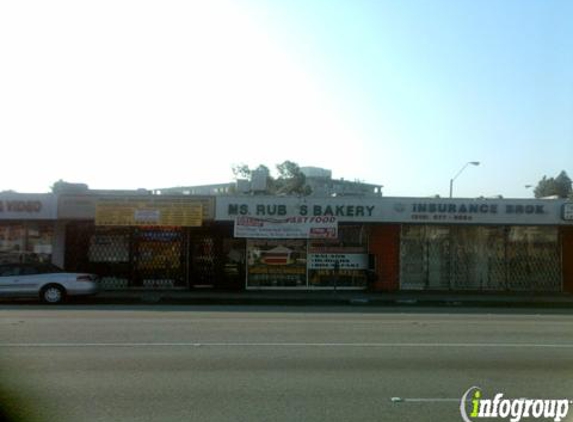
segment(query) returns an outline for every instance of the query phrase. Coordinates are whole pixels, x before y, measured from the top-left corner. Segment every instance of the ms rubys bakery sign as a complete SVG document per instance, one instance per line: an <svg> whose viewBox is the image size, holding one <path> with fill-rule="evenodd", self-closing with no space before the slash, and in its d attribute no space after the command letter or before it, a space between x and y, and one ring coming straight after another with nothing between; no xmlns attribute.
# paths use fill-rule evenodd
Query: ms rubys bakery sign
<svg viewBox="0 0 573 422"><path fill-rule="evenodd" d="M322 216L345 217L349 218L360 217L372 217L375 205L336 204L316 204L312 205L306 204L300 204L294 207L290 204L279 204L275 203L259 204L233 204L229 203L227 210L229 216L239 216L254 215L258 217L283 217L295 215L302 217L312 216L315 217Z"/></svg>

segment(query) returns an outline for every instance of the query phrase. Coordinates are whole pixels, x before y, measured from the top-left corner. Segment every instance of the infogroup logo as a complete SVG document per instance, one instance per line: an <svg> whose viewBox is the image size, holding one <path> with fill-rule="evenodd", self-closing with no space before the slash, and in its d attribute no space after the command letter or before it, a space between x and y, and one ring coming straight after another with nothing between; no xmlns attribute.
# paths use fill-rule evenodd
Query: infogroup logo
<svg viewBox="0 0 573 422"><path fill-rule="evenodd" d="M534 399L520 398L514 399L504 398L504 393L496 393L492 399L486 399L480 387L474 386L466 391L462 397L460 404L460 411L462 418L465 422L473 422L483 419L493 418L504 419L508 419L512 422L519 422L523 419L542 420L552 420L555 422L560 422L568 414L571 401L567 399Z"/></svg>

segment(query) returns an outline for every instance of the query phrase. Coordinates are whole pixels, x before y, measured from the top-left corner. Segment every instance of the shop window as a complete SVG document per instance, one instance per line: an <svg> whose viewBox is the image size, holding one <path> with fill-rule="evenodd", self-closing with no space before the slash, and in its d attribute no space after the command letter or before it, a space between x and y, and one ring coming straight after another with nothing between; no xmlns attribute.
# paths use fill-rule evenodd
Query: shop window
<svg viewBox="0 0 573 422"><path fill-rule="evenodd" d="M560 256L558 244L558 231L556 227L513 227L509 229L507 254L508 288L512 290L544 290L555 291L561 289L561 273Z"/></svg>
<svg viewBox="0 0 573 422"><path fill-rule="evenodd" d="M49 262L51 261L52 249L54 234L53 224L37 223L29 223L27 229L27 241L26 248L27 252L33 256L32 261Z"/></svg>
<svg viewBox="0 0 573 422"><path fill-rule="evenodd" d="M400 279L402 289L457 290L504 290L551 291L560 290L561 284L558 232L556 227L508 227L403 225L401 243Z"/></svg>
<svg viewBox="0 0 573 422"><path fill-rule="evenodd" d="M25 223L14 223L0 224L0 263L5 262L50 262L51 260L54 231L52 223L42 223L29 222Z"/></svg>
<svg viewBox="0 0 573 422"><path fill-rule="evenodd" d="M1 262L19 262L25 250L26 238L26 232L23 224L0 224L0 258Z"/></svg>
<svg viewBox="0 0 573 422"><path fill-rule="evenodd" d="M307 245L305 240L247 240L247 272L248 274L247 287L299 287L306 286Z"/></svg>
<svg viewBox="0 0 573 422"><path fill-rule="evenodd" d="M90 239L88 255L89 261L93 263L106 263L125 262L129 261L129 235L123 234L112 234L105 232L93 234Z"/></svg>
<svg viewBox="0 0 573 422"><path fill-rule="evenodd" d="M362 288L366 287L369 275L368 270L369 263L368 250L368 229L362 225L341 225L338 229L338 240L310 240L308 254L308 272L309 286L318 288L323 287L345 287Z"/></svg>

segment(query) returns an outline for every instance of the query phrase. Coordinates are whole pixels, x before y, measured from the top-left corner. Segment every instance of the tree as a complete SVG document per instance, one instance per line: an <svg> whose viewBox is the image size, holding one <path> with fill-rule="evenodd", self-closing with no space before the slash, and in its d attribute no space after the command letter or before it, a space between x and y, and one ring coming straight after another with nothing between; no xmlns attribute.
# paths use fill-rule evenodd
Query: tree
<svg viewBox="0 0 573 422"><path fill-rule="evenodd" d="M233 165L232 171L235 177L235 179L245 179L250 180L252 175L252 172L249 167L245 164L239 164L234 166Z"/></svg>
<svg viewBox="0 0 573 422"><path fill-rule="evenodd" d="M565 171L561 171L561 173L555 178L555 182L557 194L560 198L565 198L569 197L572 193L572 181L569 177Z"/></svg>
<svg viewBox="0 0 573 422"><path fill-rule="evenodd" d="M561 171L559 175L555 178L548 178L545 174L539 182L534 192L536 198L540 198L552 196L556 196L559 198L564 198L571 197L573 194L572 182L571 180L565 171Z"/></svg>
<svg viewBox="0 0 573 422"><path fill-rule="evenodd" d="M296 163L287 160L276 166L279 176L275 181L277 188L277 194L291 194L306 195L310 194L310 187L306 183L306 178L304 174Z"/></svg>
<svg viewBox="0 0 573 422"><path fill-rule="evenodd" d="M306 183L306 178L300 169L299 165L291 161L287 160L282 163L276 165L276 169L278 174L276 178L271 175L268 167L264 165L260 165L254 170L245 164L235 165L232 170L236 180L245 179L252 182L255 175L260 174L267 174L266 189L264 193L274 195L308 195L313 191Z"/></svg>

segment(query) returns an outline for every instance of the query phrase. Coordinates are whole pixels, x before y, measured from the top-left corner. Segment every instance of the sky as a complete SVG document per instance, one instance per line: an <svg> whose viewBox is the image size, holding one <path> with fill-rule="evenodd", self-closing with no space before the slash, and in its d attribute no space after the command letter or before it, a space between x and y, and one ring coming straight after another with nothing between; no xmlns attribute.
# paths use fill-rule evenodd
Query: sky
<svg viewBox="0 0 573 422"><path fill-rule="evenodd" d="M383 185L384 196L449 196L449 181L470 161L480 161L480 166L467 166L454 182L454 196L469 197L487 196L532 197L532 188L545 175L552 177L565 170L573 177L573 4L568 0L326 0L163 0L33 1L0 2L0 143L3 159L0 168L0 191L47 192L56 180L85 183L94 189L151 189L227 182L233 180L232 167L239 164L273 166L286 160L331 169L334 177Z"/></svg>

